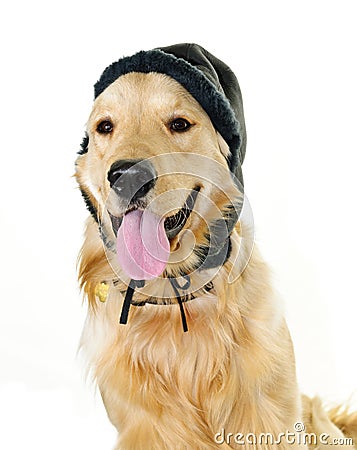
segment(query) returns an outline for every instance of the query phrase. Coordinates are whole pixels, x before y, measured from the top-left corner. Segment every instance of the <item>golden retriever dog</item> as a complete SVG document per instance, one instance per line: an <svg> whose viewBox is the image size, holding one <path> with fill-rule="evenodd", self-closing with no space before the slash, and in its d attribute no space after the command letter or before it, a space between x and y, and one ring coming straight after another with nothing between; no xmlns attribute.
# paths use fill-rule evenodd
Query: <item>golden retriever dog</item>
<svg viewBox="0 0 357 450"><path fill-rule="evenodd" d="M76 178L91 215L87 221L79 268L80 283L89 302L88 315L81 341L81 348L100 391L110 420L118 431L117 450L181 449L296 448L320 448L330 444L337 448L353 447L353 439L357 439L357 415L338 410L326 412L318 399L310 399L300 394L296 379L293 347L279 302L271 286L269 270L253 241L253 227L249 206L244 198L241 170L245 146L245 128L239 89L224 77L233 75L226 66L199 46L192 44L180 45L143 53L121 63L121 73L115 65L108 68L103 79L97 83L95 102L87 124L87 132L76 162ZM238 95L239 105L232 108L235 118L230 117L229 102L234 95ZM235 117L239 123L238 134L229 133L229 127L236 127ZM153 67L149 64L158 54L161 59ZM141 65L136 62L139 57L146 60Z"/></svg>

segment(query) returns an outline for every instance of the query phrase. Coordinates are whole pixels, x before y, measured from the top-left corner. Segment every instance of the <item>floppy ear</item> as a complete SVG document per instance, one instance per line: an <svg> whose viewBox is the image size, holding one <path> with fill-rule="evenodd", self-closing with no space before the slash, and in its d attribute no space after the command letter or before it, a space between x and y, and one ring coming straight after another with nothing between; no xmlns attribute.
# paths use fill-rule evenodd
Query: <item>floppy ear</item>
<svg viewBox="0 0 357 450"><path fill-rule="evenodd" d="M217 130L217 140L220 151L226 159L228 163L228 159L230 154L230 150L228 145L219 132Z"/></svg>

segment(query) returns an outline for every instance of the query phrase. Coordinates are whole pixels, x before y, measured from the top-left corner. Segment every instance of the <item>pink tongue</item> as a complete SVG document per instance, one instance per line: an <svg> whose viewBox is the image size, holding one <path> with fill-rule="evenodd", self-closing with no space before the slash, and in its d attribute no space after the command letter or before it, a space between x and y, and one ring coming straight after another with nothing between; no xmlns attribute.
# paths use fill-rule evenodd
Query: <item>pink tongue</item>
<svg viewBox="0 0 357 450"><path fill-rule="evenodd" d="M164 271L169 257L170 249L170 245L164 229L164 221L147 210L143 211L135 210L126 214L118 231L116 246L117 250L117 257L122 268L131 279L138 280L149 280L157 277Z"/></svg>

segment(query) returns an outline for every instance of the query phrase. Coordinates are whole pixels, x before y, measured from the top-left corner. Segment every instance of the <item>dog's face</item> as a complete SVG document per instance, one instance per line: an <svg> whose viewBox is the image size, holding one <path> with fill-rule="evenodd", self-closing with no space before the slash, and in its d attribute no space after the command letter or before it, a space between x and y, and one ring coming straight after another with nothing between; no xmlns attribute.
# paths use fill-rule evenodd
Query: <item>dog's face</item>
<svg viewBox="0 0 357 450"><path fill-rule="evenodd" d="M167 274L189 273L200 264L202 249L212 243L212 226L232 213L232 204L241 202L241 195L232 179L227 162L229 148L214 128L208 116L197 101L178 83L166 75L155 73L131 73L120 77L105 90L96 100L87 125L88 145L77 159L76 176L81 189L91 208L96 213L104 243L115 252L113 244L125 216L135 210L147 210L162 221L169 244L170 256L166 268Z"/></svg>

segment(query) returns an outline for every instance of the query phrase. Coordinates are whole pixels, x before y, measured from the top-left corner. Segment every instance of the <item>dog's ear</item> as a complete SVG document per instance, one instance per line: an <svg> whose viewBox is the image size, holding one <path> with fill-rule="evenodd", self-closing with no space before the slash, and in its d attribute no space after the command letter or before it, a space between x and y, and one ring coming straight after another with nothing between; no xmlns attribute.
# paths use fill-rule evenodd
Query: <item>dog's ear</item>
<svg viewBox="0 0 357 450"><path fill-rule="evenodd" d="M216 132L217 136L217 140L220 151L222 154L222 155L226 158L227 162L230 154L230 150L228 145L219 132L218 131Z"/></svg>

